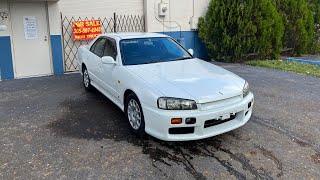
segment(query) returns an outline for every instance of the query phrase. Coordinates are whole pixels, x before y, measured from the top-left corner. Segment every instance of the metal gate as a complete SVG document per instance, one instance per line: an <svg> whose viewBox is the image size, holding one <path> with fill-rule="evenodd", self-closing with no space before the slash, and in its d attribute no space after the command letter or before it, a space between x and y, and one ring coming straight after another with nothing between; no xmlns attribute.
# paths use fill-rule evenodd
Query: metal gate
<svg viewBox="0 0 320 180"><path fill-rule="evenodd" d="M118 15L114 13L113 17L109 18L105 17L100 17L96 18L92 17L90 20L88 17L80 18L82 17L66 17L68 16L63 17L61 13L62 31L63 42L64 60L64 66L65 72L70 72L77 71L79 68L76 61L76 56L78 48L82 45L87 45L90 41L73 41L72 24L73 21L92 20L100 20L103 33L126 32L145 32L145 22L144 15Z"/></svg>

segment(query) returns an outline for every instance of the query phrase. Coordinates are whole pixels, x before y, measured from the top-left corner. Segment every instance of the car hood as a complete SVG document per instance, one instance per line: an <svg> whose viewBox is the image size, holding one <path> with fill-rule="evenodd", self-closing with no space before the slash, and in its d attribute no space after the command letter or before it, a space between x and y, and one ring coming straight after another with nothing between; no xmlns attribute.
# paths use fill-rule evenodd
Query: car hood
<svg viewBox="0 0 320 180"><path fill-rule="evenodd" d="M187 60L175 61L158 63L124 66L129 70L150 84L159 91L166 97L174 97L194 100L198 103L203 103L215 101L237 96L242 94L242 89L245 83L245 80L230 72L211 63L197 59L191 59Z"/></svg>

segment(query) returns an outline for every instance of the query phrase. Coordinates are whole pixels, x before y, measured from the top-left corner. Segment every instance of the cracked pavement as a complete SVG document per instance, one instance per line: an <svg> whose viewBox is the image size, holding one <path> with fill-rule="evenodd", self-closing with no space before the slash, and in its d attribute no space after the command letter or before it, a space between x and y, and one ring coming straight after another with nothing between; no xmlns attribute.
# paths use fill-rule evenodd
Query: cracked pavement
<svg viewBox="0 0 320 180"><path fill-rule="evenodd" d="M250 121L242 127L231 132L203 140L186 142L164 142L148 136L144 138L137 138L130 133L123 114L114 104L98 92L86 93L81 83L81 76L77 74L24 79L0 82L0 179L320 179L320 78L289 73L270 69L235 64L215 63L246 79L249 83L255 98L254 112Z"/></svg>

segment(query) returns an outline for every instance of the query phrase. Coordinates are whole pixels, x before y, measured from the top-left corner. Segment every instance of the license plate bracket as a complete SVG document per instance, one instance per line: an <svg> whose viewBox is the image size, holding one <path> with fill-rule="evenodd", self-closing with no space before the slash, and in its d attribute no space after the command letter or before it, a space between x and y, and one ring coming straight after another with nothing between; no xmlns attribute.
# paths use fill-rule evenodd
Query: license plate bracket
<svg viewBox="0 0 320 180"><path fill-rule="evenodd" d="M225 120L230 119L233 115L234 117L235 113L229 113L221 115L220 114L219 118L216 119L220 120Z"/></svg>

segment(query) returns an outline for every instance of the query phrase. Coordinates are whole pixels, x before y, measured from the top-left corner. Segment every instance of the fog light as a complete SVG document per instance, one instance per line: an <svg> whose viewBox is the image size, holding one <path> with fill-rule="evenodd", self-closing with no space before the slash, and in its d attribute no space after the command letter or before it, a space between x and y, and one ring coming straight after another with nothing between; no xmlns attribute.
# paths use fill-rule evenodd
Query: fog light
<svg viewBox="0 0 320 180"><path fill-rule="evenodd" d="M172 118L171 120L171 124L181 124L182 122L182 118Z"/></svg>
<svg viewBox="0 0 320 180"><path fill-rule="evenodd" d="M195 124L196 122L196 118L192 117L188 118L186 118L185 123L188 124Z"/></svg>

